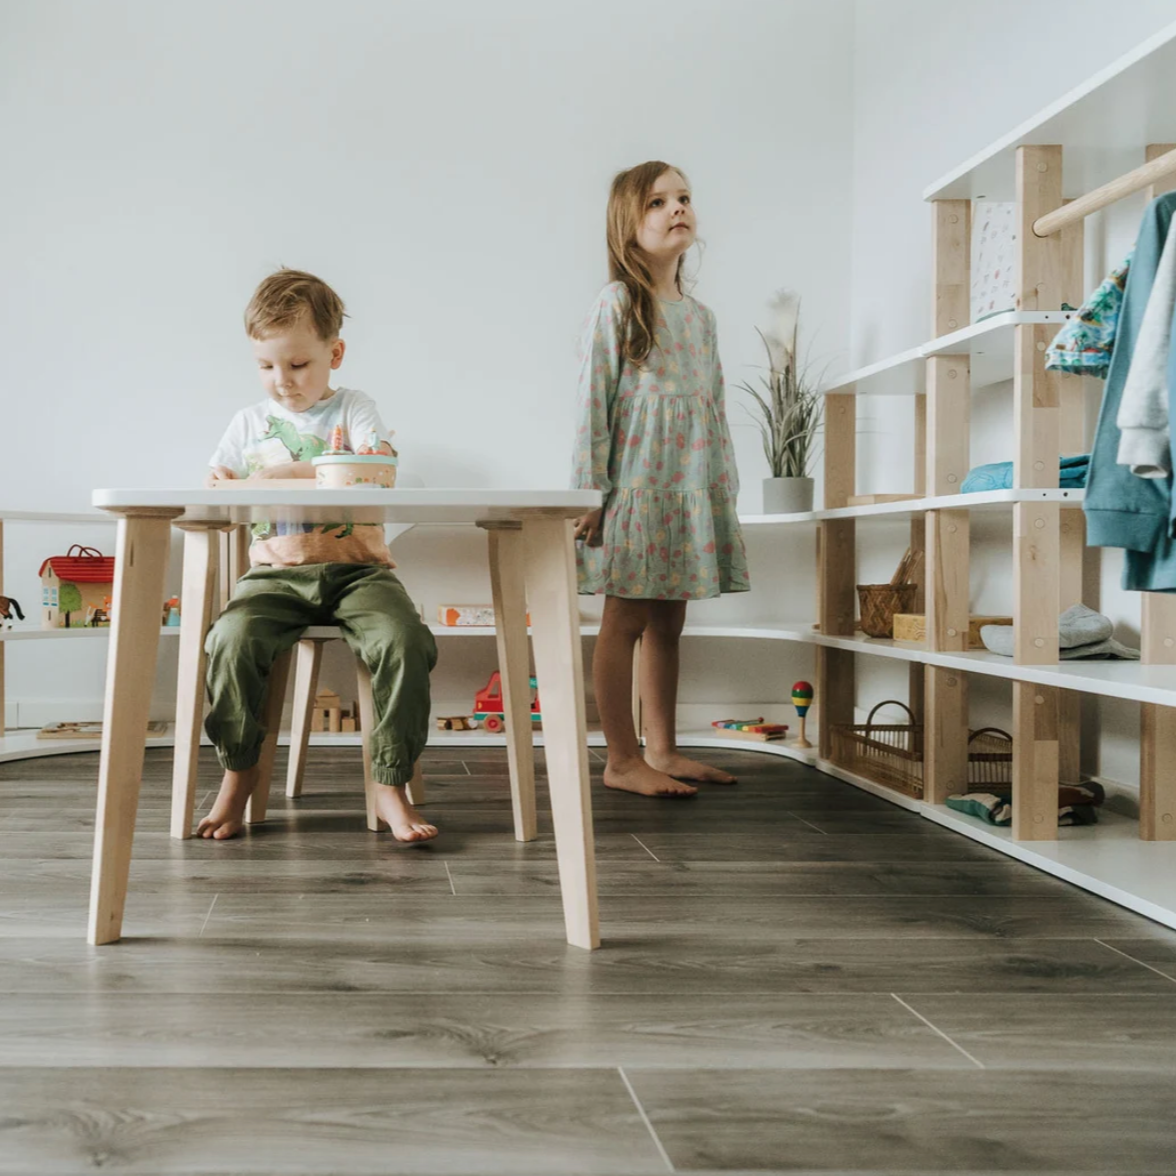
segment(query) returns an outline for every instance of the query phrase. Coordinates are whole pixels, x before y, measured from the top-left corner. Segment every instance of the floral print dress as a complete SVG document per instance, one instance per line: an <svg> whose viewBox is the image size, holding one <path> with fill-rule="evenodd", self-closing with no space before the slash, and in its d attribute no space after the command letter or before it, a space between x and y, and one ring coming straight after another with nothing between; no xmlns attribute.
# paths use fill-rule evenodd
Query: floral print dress
<svg viewBox="0 0 1176 1176"><path fill-rule="evenodd" d="M659 301L654 347L640 368L624 357L621 327L629 293L621 282L613 282L603 290L589 317L583 344L573 488L600 490L605 497L601 546L577 545L579 592L635 599L680 600L702 599L750 589L746 553L736 510L738 479L724 405L724 389L714 314L688 295L678 302Z"/></svg>

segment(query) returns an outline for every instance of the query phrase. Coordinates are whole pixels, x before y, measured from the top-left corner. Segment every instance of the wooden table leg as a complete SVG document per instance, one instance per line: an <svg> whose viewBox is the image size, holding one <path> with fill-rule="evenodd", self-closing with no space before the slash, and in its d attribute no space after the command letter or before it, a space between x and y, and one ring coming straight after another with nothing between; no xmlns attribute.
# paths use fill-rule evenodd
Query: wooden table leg
<svg viewBox="0 0 1176 1176"><path fill-rule="evenodd" d="M185 527L176 705L171 818L171 837L185 840L192 836L198 757L204 704L206 659L204 644L212 620L217 584L221 525L193 525Z"/></svg>
<svg viewBox="0 0 1176 1176"><path fill-rule="evenodd" d="M88 933L89 943L99 945L120 939L141 777L160 630L160 618L168 561L171 520L183 512L176 510L145 510L131 513L119 519L117 536L112 629L109 644Z"/></svg>
<svg viewBox="0 0 1176 1176"><path fill-rule="evenodd" d="M523 534L526 557L526 584L532 619L533 647L543 715L546 756L567 939L574 946L591 949L600 945L582 667L572 522L567 518L538 516L524 521Z"/></svg>
<svg viewBox="0 0 1176 1176"><path fill-rule="evenodd" d="M515 836L517 841L531 841L537 836L529 663L526 617L525 568L523 533L519 527L487 527L490 571L495 618L498 659L502 683Z"/></svg>

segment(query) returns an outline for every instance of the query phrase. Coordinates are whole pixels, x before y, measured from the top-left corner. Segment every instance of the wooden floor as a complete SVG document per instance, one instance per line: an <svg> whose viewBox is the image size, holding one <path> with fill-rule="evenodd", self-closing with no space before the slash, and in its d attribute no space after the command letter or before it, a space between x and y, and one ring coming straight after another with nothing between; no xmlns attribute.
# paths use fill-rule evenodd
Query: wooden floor
<svg viewBox="0 0 1176 1176"><path fill-rule="evenodd" d="M95 950L84 943L97 757L69 756L0 766L0 1173L617 1173L698 1172L945 1173L1170 1173L1176 1170L1176 934L792 762L735 750L708 755L741 776L741 785L675 804L595 791L603 949L592 955L564 944L550 820L534 844L511 839L504 752L489 748L428 754L429 814L444 830L433 846L408 849L363 830L359 750L315 750L305 798L273 803L270 822L239 843L173 842L165 835L171 752L149 751L124 942ZM211 790L219 774L205 755L201 783Z"/></svg>

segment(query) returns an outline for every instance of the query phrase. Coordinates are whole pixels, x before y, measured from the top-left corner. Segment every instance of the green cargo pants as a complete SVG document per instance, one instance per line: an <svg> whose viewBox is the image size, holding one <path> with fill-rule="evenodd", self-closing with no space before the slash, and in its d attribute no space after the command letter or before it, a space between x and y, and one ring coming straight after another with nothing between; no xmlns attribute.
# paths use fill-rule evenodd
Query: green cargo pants
<svg viewBox="0 0 1176 1176"><path fill-rule="evenodd" d="M270 670L276 658L295 644L308 625L335 625L371 673L374 716L362 715L362 721L369 724L373 772L376 783L405 786L427 741L430 706L429 674L438 659L435 641L399 580L387 567L357 564L323 563L288 567L255 566L241 578L227 607L210 629L205 646L208 657L207 688L211 706L205 728L225 769L244 770L257 763L265 733L260 721Z"/></svg>

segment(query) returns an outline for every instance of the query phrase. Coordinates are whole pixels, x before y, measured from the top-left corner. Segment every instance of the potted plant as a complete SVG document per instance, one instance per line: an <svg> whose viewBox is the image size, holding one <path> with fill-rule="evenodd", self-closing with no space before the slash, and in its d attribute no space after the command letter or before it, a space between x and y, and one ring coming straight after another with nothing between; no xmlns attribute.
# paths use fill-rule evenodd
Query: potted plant
<svg viewBox="0 0 1176 1176"><path fill-rule="evenodd" d="M813 480L809 475L824 404L818 381L811 378L807 365L801 366L798 356L799 295L782 289L770 301L771 321L767 330L757 329L768 355L768 367L759 380L760 390L746 382L736 385L752 397L753 404L742 406L759 428L771 475L763 481L763 512L769 515L812 511L813 504Z"/></svg>

